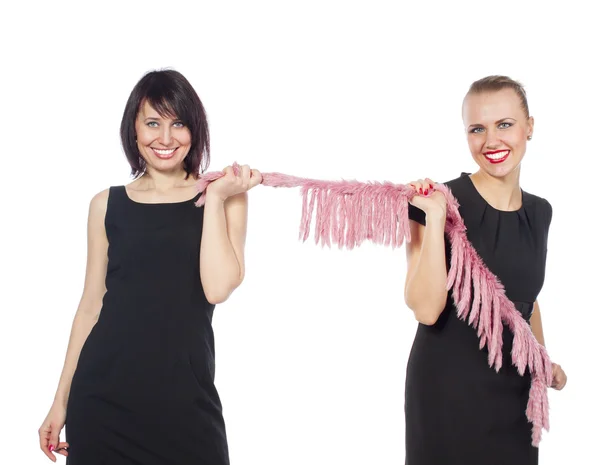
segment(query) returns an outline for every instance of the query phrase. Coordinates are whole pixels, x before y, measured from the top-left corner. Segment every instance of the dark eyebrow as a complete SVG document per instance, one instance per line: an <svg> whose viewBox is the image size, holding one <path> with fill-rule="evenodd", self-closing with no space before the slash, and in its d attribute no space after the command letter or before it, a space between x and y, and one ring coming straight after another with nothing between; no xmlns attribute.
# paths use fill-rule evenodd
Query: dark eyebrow
<svg viewBox="0 0 600 465"><path fill-rule="evenodd" d="M147 117L146 119L145 117L145 121L153 121L160 122L160 118L151 117ZM183 122L179 119L175 119L171 121L174 123L181 123Z"/></svg>

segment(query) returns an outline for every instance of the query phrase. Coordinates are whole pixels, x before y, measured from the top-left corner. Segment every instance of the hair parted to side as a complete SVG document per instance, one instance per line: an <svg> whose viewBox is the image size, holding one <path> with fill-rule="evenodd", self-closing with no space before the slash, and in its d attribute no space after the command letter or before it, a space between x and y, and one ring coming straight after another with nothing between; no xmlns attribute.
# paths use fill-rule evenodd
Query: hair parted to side
<svg viewBox="0 0 600 465"><path fill-rule="evenodd" d="M189 152L184 160L184 169L189 177L190 173L194 178L207 169L210 159L210 139L207 118L202 102L194 89L186 78L180 73L174 70L157 70L149 72L143 76L133 89L126 104L121 123L120 132L122 145L126 156L131 168L131 173L135 178L145 173L146 169L146 163L138 149L135 122L142 105L147 101L162 117L178 118L190 131L192 144Z"/></svg>
<svg viewBox="0 0 600 465"><path fill-rule="evenodd" d="M473 94L480 94L482 93L499 91L505 89L511 89L516 92L521 101L521 106L528 118L530 116L526 93L524 87L521 83L506 76L498 75L494 75L490 76L487 76L472 83L465 97L465 98Z"/></svg>

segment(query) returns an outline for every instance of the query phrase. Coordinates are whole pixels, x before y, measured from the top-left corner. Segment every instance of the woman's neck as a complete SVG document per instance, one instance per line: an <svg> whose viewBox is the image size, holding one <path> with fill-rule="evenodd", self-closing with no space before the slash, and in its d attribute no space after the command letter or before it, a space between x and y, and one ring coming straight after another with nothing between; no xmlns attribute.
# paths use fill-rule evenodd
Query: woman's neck
<svg viewBox="0 0 600 465"><path fill-rule="evenodd" d="M160 192L166 192L176 188L187 187L196 183L196 180L191 176L187 176L187 173L183 169L171 172L164 172L158 171L152 168L148 168L146 172L138 179L139 186L144 188L142 190L151 190L153 189Z"/></svg>
<svg viewBox="0 0 600 465"><path fill-rule="evenodd" d="M507 211L512 211L520 209L522 205L522 194L519 181L520 175L520 167L506 176L500 178L492 176L482 170L478 171L471 176L474 185L483 198L493 207L498 210Z"/></svg>

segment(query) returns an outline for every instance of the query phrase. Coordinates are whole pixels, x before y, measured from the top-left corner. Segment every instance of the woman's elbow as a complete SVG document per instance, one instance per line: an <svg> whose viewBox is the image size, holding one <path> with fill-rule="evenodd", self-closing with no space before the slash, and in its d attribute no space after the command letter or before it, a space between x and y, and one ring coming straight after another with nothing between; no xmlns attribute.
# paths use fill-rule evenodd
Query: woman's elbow
<svg viewBox="0 0 600 465"><path fill-rule="evenodd" d="M211 293L205 292L206 299L210 304L215 305L221 304L227 300L229 296L227 295L220 295L216 293Z"/></svg>
<svg viewBox="0 0 600 465"><path fill-rule="evenodd" d="M228 299L231 294L229 290L224 288L218 289L213 289L209 288L204 290L205 295L206 299L210 304L215 305L220 304L224 302Z"/></svg>
<svg viewBox="0 0 600 465"><path fill-rule="evenodd" d="M405 295L405 299L406 305L412 310L416 320L423 325L430 326L434 325L445 308L445 301L442 303L435 303L431 302L423 303L417 303L411 300L409 295Z"/></svg>
<svg viewBox="0 0 600 465"><path fill-rule="evenodd" d="M437 312L427 311L429 312L421 311L422 312L413 311L416 320L420 323L427 326L432 326L436 324L441 313L442 312Z"/></svg>
<svg viewBox="0 0 600 465"><path fill-rule="evenodd" d="M237 287L241 284L242 280L243 279L239 278L228 283L218 286L209 286L204 289L205 297L209 303L215 305L220 304L226 301Z"/></svg>

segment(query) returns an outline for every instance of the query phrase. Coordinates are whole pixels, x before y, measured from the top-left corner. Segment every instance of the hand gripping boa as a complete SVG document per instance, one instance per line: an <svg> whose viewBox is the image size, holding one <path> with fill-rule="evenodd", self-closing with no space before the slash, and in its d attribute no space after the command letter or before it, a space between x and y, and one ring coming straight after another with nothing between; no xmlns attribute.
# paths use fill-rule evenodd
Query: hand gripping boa
<svg viewBox="0 0 600 465"><path fill-rule="evenodd" d="M435 190L443 193L447 201L447 216L445 230L451 245L451 266L448 274L447 289L451 291L459 318L468 322L477 332L480 341L479 348L487 348L489 365L498 372L502 365L502 341L503 322L513 334L512 362L522 377L528 369L532 380L526 412L527 418L532 425L532 444L537 447L541 441L542 429L549 430L549 409L547 388L552 382L552 365L546 350L536 339L527 323L511 301L506 297L503 286L498 279L486 266L466 236L466 227L458 209L459 203L444 184L435 184ZM316 205L315 232L315 243L330 246L335 243L341 248L352 249L366 240L394 248L402 245L405 239L410 242L408 202L416 193L412 188L387 182L324 181L295 177L278 173L263 173L262 185L274 187L300 187L303 200L300 228L300 239L305 242L310 234L310 227ZM223 176L223 172L211 172L200 176L197 187L202 194L195 205L200 206L204 204L206 187L211 182Z"/></svg>

